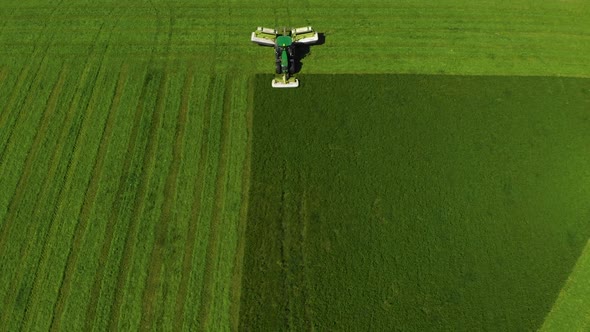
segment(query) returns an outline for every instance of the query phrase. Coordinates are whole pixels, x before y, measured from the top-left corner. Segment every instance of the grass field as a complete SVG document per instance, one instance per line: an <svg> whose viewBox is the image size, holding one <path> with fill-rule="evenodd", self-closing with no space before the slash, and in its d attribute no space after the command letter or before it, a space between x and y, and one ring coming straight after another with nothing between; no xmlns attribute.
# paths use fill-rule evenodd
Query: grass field
<svg viewBox="0 0 590 332"><path fill-rule="evenodd" d="M560 293L550 312L546 317L542 327L540 331L553 331L557 330L578 331L588 330L590 327L590 303L590 287L587 281L590 277L590 245L587 244L576 264L576 265Z"/></svg>
<svg viewBox="0 0 590 332"><path fill-rule="evenodd" d="M100 1L24 1L0 3L0 267L0 330L110 330L160 329L225 330L238 328L248 297L242 289L243 266L251 267L246 231L253 217L249 216L249 188L256 188L257 151L254 143L259 132L255 119L270 105L257 109L257 98L272 97L274 92L257 87L265 80L254 75L273 72L272 51L251 44L248 34L257 26L312 25L326 35L326 44L314 47L303 61L302 84L314 85L311 74L435 74L545 77L539 91L550 96L571 96L566 102L571 109L588 106L587 83L575 90L567 77L590 78L589 7L584 1L501 1L472 3L464 0L426 1L316 1L269 3L265 1ZM574 167L585 166L582 154L572 159L567 172L545 184L551 190L579 175L562 197L546 193L547 209L559 203L572 204L563 220L572 227L587 220L587 209L574 209L587 195L587 173ZM573 233L573 247L546 285L554 297L531 298L544 312L530 312L531 322L542 323L586 240L583 232ZM567 143L566 129L549 125L556 119L561 127L575 118L539 119L538 127L525 127L556 134ZM564 152L588 143L587 136L580 136L575 146L564 145ZM330 98L344 90L327 86L322 95ZM390 208L384 203L370 201L377 214ZM545 156L553 168L564 164L553 154ZM435 88L426 77L417 90ZM378 90L386 83L378 80L365 83ZM316 312L326 322L340 316ZM547 247L548 259L564 254ZM548 222L559 217L555 213L539 216ZM587 120L574 122L577 129L586 129ZM575 192L579 196L570 203L562 200ZM522 98L523 106L536 101ZM251 286L246 275L243 289ZM524 135L516 127L510 133ZM556 153L557 145L545 147ZM509 172L496 165L497 172ZM325 292L339 289L334 285Z"/></svg>
<svg viewBox="0 0 590 332"><path fill-rule="evenodd" d="M589 94L590 80L543 77L498 77L411 75L307 75L302 89L274 92L268 86L267 77L258 77L255 102L250 203L248 221L242 321L243 330L379 330L431 331L532 330L540 326L590 236L589 209L586 199L590 193L590 159L585 152L590 144ZM288 111L275 106L298 100Z"/></svg>

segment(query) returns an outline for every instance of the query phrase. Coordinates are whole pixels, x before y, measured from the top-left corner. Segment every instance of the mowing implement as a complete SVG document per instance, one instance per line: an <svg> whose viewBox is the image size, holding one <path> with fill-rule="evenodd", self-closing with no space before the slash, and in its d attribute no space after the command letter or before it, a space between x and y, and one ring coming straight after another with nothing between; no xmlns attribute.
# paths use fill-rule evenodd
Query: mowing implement
<svg viewBox="0 0 590 332"><path fill-rule="evenodd" d="M293 88L299 86L299 81L294 75L296 71L295 58L295 48L297 44L311 44L315 43L319 40L318 33L314 31L310 26L288 30L284 27L282 35L275 29L259 27L251 35L251 41L263 46L274 46L275 52L276 75L272 82L272 87L277 88Z"/></svg>

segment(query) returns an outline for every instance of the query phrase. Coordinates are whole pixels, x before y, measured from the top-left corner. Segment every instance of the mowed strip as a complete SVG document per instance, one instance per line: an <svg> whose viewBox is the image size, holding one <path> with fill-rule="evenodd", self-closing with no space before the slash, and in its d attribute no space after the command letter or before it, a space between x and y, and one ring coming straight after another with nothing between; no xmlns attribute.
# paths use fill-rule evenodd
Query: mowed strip
<svg viewBox="0 0 590 332"><path fill-rule="evenodd" d="M137 239L137 231L143 209L145 204L149 181L153 170L157 146L162 113L163 111L167 81L166 72L157 73L159 82L156 98L156 106L153 112L148 135L149 139L144 156L141 169L142 171L138 190L136 194L132 209L131 218L121 261L118 272L115 297L112 306L111 316L109 324L109 329L114 330L121 328L119 322L123 314L121 308L126 290L127 279L129 275L131 262L134 252Z"/></svg>
<svg viewBox="0 0 590 332"><path fill-rule="evenodd" d="M10 95L0 114L0 128L4 128L0 133L0 160L4 159L4 155L7 144L19 117L21 116L23 108L18 104L28 96L30 96L30 91L35 79L39 77L39 72L47 62L39 58L40 53L36 53L35 57L29 58L21 68L20 72L14 86L11 91Z"/></svg>
<svg viewBox="0 0 590 332"><path fill-rule="evenodd" d="M211 74L210 86L207 93L213 95L210 99L209 114L207 136L207 158L204 165L205 169L202 188L195 187L195 190L202 190L200 208L198 212L198 221L196 225L196 235L190 268L191 274L188 280L184 318L184 324L190 329L198 329L202 321L200 313L202 308L201 304L205 295L203 284L207 272L206 268L211 229L211 221L214 213L217 184L221 146L221 132L223 112L223 97L225 93L226 75ZM198 196L195 196L194 204Z"/></svg>
<svg viewBox="0 0 590 332"><path fill-rule="evenodd" d="M103 169L103 165L106 152L112 138L112 133L123 90L125 85L129 70L128 66L124 65L121 69L113 94L108 112L108 117L104 125L95 162L92 171L90 178L90 182L87 188L83 204L80 210L70 250L59 290L56 306L55 304L50 331L59 331L61 319L70 291L74 271L80 252L81 241L85 236L91 210L95 203L99 183Z"/></svg>
<svg viewBox="0 0 590 332"><path fill-rule="evenodd" d="M178 76L185 82L177 87L175 93L177 105L170 105L170 109L180 109L186 105L187 109L185 131L181 145L181 153L178 172L174 204L172 211L173 215L172 221L169 225L165 240L165 251L163 251L163 260L159 286L156 294L155 328L162 328L175 325L175 307L182 277L183 260L182 256L186 240L188 237L187 230L189 226L190 205L193 200L195 178L199 157L202 113L206 91L204 87L208 82L208 75L195 71L192 79L192 83L190 88L184 86L186 82L186 77ZM187 89L191 91L187 97L182 91ZM193 64L197 68L196 64L188 63L188 68ZM186 69L187 74L190 69Z"/></svg>
<svg viewBox="0 0 590 332"><path fill-rule="evenodd" d="M238 267L234 265L238 242L241 206L244 202L242 185L244 180L242 174L247 151L248 135L246 123L248 108L248 89L249 75L235 75L233 79L229 96L225 102L230 111L228 147L226 149L228 156L225 184L224 204L219 227L222 231L222 240L219 241L218 258L219 263L214 273L215 284L210 329L222 329L230 326L233 315L231 311L232 301L232 284L233 274Z"/></svg>
<svg viewBox="0 0 590 332"><path fill-rule="evenodd" d="M56 205L56 209L52 217L52 227L48 237L45 242L45 247L38 270L30 299L29 308L32 316L26 316L24 323L28 330L29 325L50 327L53 317L54 305L59 295L59 287L64 276L65 266L72 249L73 239L78 222L78 216L88 184L100 141L103 124L107 116L107 112L97 112L98 106L102 101L102 96L115 82L108 77L102 57L99 57L91 79L86 83L85 94L89 98L76 107L77 111L84 113L84 118L79 124L77 135L73 150L69 156L69 166L64 179L64 188L61 192ZM58 286L48 291L45 285L51 285Z"/></svg>
<svg viewBox="0 0 590 332"><path fill-rule="evenodd" d="M134 254L131 262L126 294L122 306L122 310L125 314L120 323L124 328L137 329L141 326L143 299L144 293L148 291L147 286L149 274L153 272L148 269L150 265L150 255L155 244L163 247L162 255L175 257L173 253L175 240L163 235L163 242L157 243L156 232L166 197L164 196L166 185L166 179L173 160L172 149L174 143L178 117L181 102L179 97L185 80L184 74L175 74L175 69L168 71L170 79L167 91L167 97L165 103L168 111L164 112L160 129L158 133L158 146L156 152L156 160L149 182L145 205L142 211L141 220L142 227L138 228ZM170 290L174 289L173 284L158 282L154 291L155 300L158 304L154 305L154 329L162 325L163 308L160 302L160 298L168 296ZM175 227L176 222L174 218L169 222L169 229Z"/></svg>
<svg viewBox="0 0 590 332"><path fill-rule="evenodd" d="M242 199L240 209L237 230L237 239L234 261L234 269L232 273L231 287L230 316L231 328L236 332L239 328L239 318L241 299L243 270L246 241L246 228L248 212L248 193L250 189L252 140L253 131L254 95L254 89L246 88L247 94L247 107L245 115L245 123L246 144L242 174L242 188L241 195ZM253 77L249 77L246 81L248 86L253 86L254 81Z"/></svg>
<svg viewBox="0 0 590 332"><path fill-rule="evenodd" d="M220 132L220 147L218 155L218 168L216 180L213 214L210 221L209 239L206 254L205 267L201 300L199 329L205 331L209 329L216 280L214 279L219 262L218 258L220 229L219 226L222 222L224 209L227 175L227 166L229 155L230 129L231 103L231 89L233 81L227 80L225 86L222 112L222 126Z"/></svg>
<svg viewBox="0 0 590 332"><path fill-rule="evenodd" d="M50 129L51 137L45 143L47 154L40 154L37 164L41 169L34 174L36 181L30 183L39 187L30 191L33 196L32 205L28 213L19 214L19 219L23 225L29 224L24 236L28 239L26 246L21 252L19 258L21 262L18 273L13 278L11 284L11 290L18 289L14 305L10 307L13 311L12 318L5 322L9 330L21 328L22 320L38 269L48 231L52 226L51 217L55 210L56 199L60 196L63 186L63 179L70 161L66 157L72 150L75 137L74 127L81 117L71 105L79 83L83 80L84 75L79 75L83 68L76 68L68 78L62 97L58 101L58 111ZM49 220L46 222L29 222L32 220ZM10 301L10 296L4 299Z"/></svg>
<svg viewBox="0 0 590 332"><path fill-rule="evenodd" d="M4 241L1 238L5 237L10 225L6 225L4 218L12 197L15 192L18 179L20 179L13 174L8 173L15 168L13 163L23 163L26 157L27 152L26 148L28 144L22 142L29 142L34 135L35 129L28 121L34 122L42 115L43 111L33 112L26 111L24 107L30 107L33 99L32 92L42 86L40 81L44 76L48 69L48 62L42 60L35 64L35 70L32 74L27 70L23 69L19 75L16 88L21 88L22 90L13 90L7 106L0 114L0 156L0 176L6 179L2 193L0 197L5 200L5 204L0 205L0 217L3 221L0 227L0 242ZM26 88L22 86L26 78L27 80Z"/></svg>
<svg viewBox="0 0 590 332"><path fill-rule="evenodd" d="M194 66L190 65L184 83L182 91L182 101L180 109L178 113L177 125L175 133L174 144L172 148L172 162L169 169L164 190L164 201L159 221L156 225L155 238L155 242L151 252L150 263L148 267L148 278L146 282L142 303L143 302L141 322L141 328L149 329L153 327L156 301L156 291L158 286L161 282L161 275L168 225L174 221L172 210L175 203L175 198L183 143L189 105L188 103L194 78Z"/></svg>
<svg viewBox="0 0 590 332"><path fill-rule="evenodd" d="M19 169L18 181L9 202L7 213L4 217L4 221L1 225L0 232L0 250L3 250L5 246L20 203L33 166L32 162L38 151L41 142L44 138L48 125L48 119L52 116L55 109L47 107L44 111L36 112L19 112L18 120L14 122L18 130L11 132L17 136L10 135L5 144L6 161L2 163L2 170L6 172L6 176L16 173L12 170ZM47 62L44 62L34 81L30 87L36 94L29 93L23 104L22 108L26 110L31 108L33 100L37 98L42 98L38 94L43 94L42 85L40 81L47 78L44 76L48 67ZM56 84L60 90L65 78L63 70L60 77L61 83ZM24 165L19 166L17 162L24 159ZM8 191L8 185L4 190ZM25 118L21 119L22 114Z"/></svg>
<svg viewBox="0 0 590 332"><path fill-rule="evenodd" d="M132 174L132 163L137 144L143 144L139 134L142 129L141 122L144 113L143 102L149 91L145 83L146 75L145 70L139 78L143 84L140 87L141 92L134 98L127 97L128 103L136 105L132 120L127 120L131 125L127 127L129 132L126 147L122 152L120 176L118 180L115 184L118 187L112 196L112 203L110 207L106 212L106 223L101 248L99 252L97 269L94 275L94 280L91 287L84 322L84 330L88 331L92 330L93 326L104 329L103 324L99 324L96 320L99 301L106 297L106 301L112 300L104 293L111 293L103 288L103 279L109 268L115 270L115 265L121 257L110 257L112 249L113 240L116 240L115 235L117 223L123 223L120 220L127 201L125 197L133 179ZM132 92L127 92L128 95L132 95ZM109 315L108 310L105 315ZM112 167L116 165L108 165Z"/></svg>
<svg viewBox="0 0 590 332"><path fill-rule="evenodd" d="M45 24L40 30L38 34L33 38L32 49L27 52L25 57L27 65L23 66L22 70L17 81L3 112L0 112L0 128L7 128L5 122L7 118L10 120L17 118L9 115L16 113L20 115L25 110L25 116L33 112L26 112L26 108L19 104L19 95L31 97L33 84L48 61L47 53L50 48L52 42L57 33L58 29L52 29L51 25ZM12 122L9 130L4 130L0 131L0 161L4 157L5 149L9 139L5 137L12 137L12 132L15 126L15 122ZM44 15L44 19L50 19L55 13L59 6L54 6L50 13ZM32 80L28 75L34 72Z"/></svg>
<svg viewBox="0 0 590 332"><path fill-rule="evenodd" d="M213 95L214 77L211 77L208 81L208 85L202 90L210 93L205 93L205 99L201 112L202 116L200 132L200 137L198 144L200 148L198 151L198 162L196 166L197 171L194 182L195 182L193 198L188 219L188 225L187 236L184 243L184 249L182 255L182 273L175 304L174 326L177 331L183 329L186 308L189 289L189 280L194 269L194 262L193 255L196 243L198 226L202 219L202 210L203 192L205 188L205 177L206 169L209 153L209 129L211 118L211 100Z"/></svg>
<svg viewBox="0 0 590 332"><path fill-rule="evenodd" d="M124 86L119 95L112 95L116 88L105 94L106 101L112 98L114 103L118 99L118 109L112 125L111 136L103 161L93 206L89 209L88 213L86 230L79 248L79 257L72 272L70 291L64 307L60 325L62 330L82 330L86 324L85 315L89 302L93 301L90 296L96 274L99 269L99 260L109 214L120 177L121 166L124 159L130 131L133 125L135 109L139 92L135 90L137 83L145 72L140 66L125 63L120 69L120 63L116 62L108 68L114 84L121 86L119 79L122 74L119 70L127 71ZM107 113L111 107L105 102L103 112Z"/></svg>
<svg viewBox="0 0 590 332"><path fill-rule="evenodd" d="M17 211L16 207L17 203L22 204L21 200L31 172L34 158L39 158L38 154L42 142L46 137L50 121L53 117L57 105L57 101L62 91L65 81L68 76L68 67L65 66L61 68L58 80L54 85L49 98L47 102L46 109L41 120L41 125L38 130L32 146L27 156L21 177L17 186L17 191L14 195L8 210L9 214L5 220L5 225L10 225L17 216ZM32 227L36 224L32 223L21 223L26 230L22 232L24 239L18 242L10 247L18 247L19 242L25 248L20 248L20 255L16 255L18 266L12 266L6 261L4 261L4 268L7 273L2 274L3 304L4 309L0 318L0 322L9 322L9 316L12 314L13 302L19 292L15 291L17 284L21 282L23 273L27 270L22 266L21 259L29 259L28 252L32 241L26 241L26 235L30 234ZM0 250L5 253L5 258L8 259L11 255L9 250L0 243ZM4 277L12 276L12 281L5 280ZM16 237L13 234L12 241ZM6 289L3 287L10 286ZM31 187L27 187L30 191Z"/></svg>
<svg viewBox="0 0 590 332"><path fill-rule="evenodd" d="M7 83L7 78L9 74L9 68L5 66L2 66L0 69L0 92L4 91L5 86Z"/></svg>

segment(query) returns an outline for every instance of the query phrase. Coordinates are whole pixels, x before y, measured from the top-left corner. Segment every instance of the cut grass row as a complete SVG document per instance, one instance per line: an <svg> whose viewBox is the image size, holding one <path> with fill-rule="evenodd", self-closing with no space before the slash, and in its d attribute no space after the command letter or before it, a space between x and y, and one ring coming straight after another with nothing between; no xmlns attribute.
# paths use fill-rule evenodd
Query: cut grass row
<svg viewBox="0 0 590 332"><path fill-rule="evenodd" d="M190 178L194 179L193 183L186 181L179 185L178 207L185 207L178 212L179 220L186 220L183 226L188 230L182 234L175 233L173 238L184 238L184 246L178 249L178 253L182 258L182 264L179 271L188 271L195 261L193 253L197 239L199 225L205 222L203 215L203 192L205 185L206 164L209 154L209 130L212 94L208 94L196 107L202 114L199 121L196 116L189 116L188 124L191 129L187 134L187 141L191 140L196 143L194 150L188 150L187 156L181 162L181 173L184 178ZM169 318L177 331L183 328L186 315L187 303L189 291L189 282L193 273L183 273L179 281L173 316ZM213 79L200 79L198 88L209 91L213 84ZM200 298L200 287L193 290L197 293L196 299ZM185 150L189 146L185 141Z"/></svg>
<svg viewBox="0 0 590 332"><path fill-rule="evenodd" d="M120 263L115 270L118 273L115 286L116 291L112 306L111 318L109 324L109 329L132 329L131 320L138 322L139 314L132 305L141 305L136 303L129 304L128 300L132 297L137 298L136 294L142 290L142 279L148 272L140 267L146 263L140 259L144 251L153 245L152 223L143 222L149 220L150 212L157 217L160 211L155 208L159 197L150 196L153 187L158 185L161 175L155 171L155 167L160 167L161 161L156 162L156 157L161 140L169 135L161 130L163 111L163 104L167 87L167 73L161 70L149 72L142 93L145 97L140 100L140 106L145 114L143 118L146 128L140 135L144 135L146 141L145 145L141 147L142 153L136 153L135 170L138 179L136 191L129 210L129 214L124 217L129 219ZM140 270L135 270L137 266Z"/></svg>
<svg viewBox="0 0 590 332"><path fill-rule="evenodd" d="M74 230L78 222L79 211L87 188L91 169L95 159L101 132L107 113L96 110L103 105L101 98L112 88L113 80L108 79L106 67L102 66L100 61L89 65L85 71L88 75L80 82L82 88L76 96L71 106L72 110L84 109L75 128L72 150L68 156L67 170L63 179L63 187L57 199L54 212L49 217L52 223L45 242L37 269L36 276L27 305L23 328L29 330L34 326L40 328L49 328L53 317L53 306L48 307L45 303L53 303L58 293L63 275L67 258L70 252L71 242ZM47 288L48 283L53 288Z"/></svg>
<svg viewBox="0 0 590 332"><path fill-rule="evenodd" d="M121 217L123 211L133 198L133 191L129 192L132 180L136 179L131 168L136 156L137 146L144 143L139 134L142 130L141 121L144 114L143 109L138 106L142 100L142 93L148 68L147 63L144 68L137 67L130 73L129 84L124 94L121 104L122 109L130 111L120 113L120 117L117 122L120 140L115 140L109 148L105 167L113 171L100 181L99 200L104 203L97 205L90 218L97 227L89 232L103 241L96 241L94 245L83 247L89 257L95 258L88 261L95 261L99 264L89 267L91 271L96 271L88 275L82 273L79 277L81 284L86 286L79 289L88 291L89 295L82 293L78 298L83 299L87 297L86 314L84 318L79 317L77 321L84 324L84 329L89 331L93 328L99 330L107 328L113 297L116 290L117 265L121 254L127 221Z"/></svg>
<svg viewBox="0 0 590 332"><path fill-rule="evenodd" d="M96 160L93 166L89 184L85 195L83 204L80 210L78 221L72 242L72 246L66 263L61 283L59 294L52 318L51 331L59 331L63 313L65 309L66 301L70 293L76 265L81 252L80 247L89 226L89 219L92 208L95 203L100 179L104 169L103 166L106 153L112 137L113 128L120 102L122 93L127 79L129 70L128 66L124 66L120 71L119 75L107 113L108 117L104 125L98 150Z"/></svg>
<svg viewBox="0 0 590 332"><path fill-rule="evenodd" d="M175 135L172 150L172 162L167 173L167 177L164 190L164 201L162 205L162 213L159 221L156 222L155 231L155 245L153 246L148 271L152 271L149 275L147 279L142 301L142 320L141 327L148 329L153 326L155 306L157 305L157 299L153 299L157 296L157 289L161 286L168 287L173 283L162 283L161 279L161 274L163 266L164 246L167 241L169 224L174 222L172 208L176 198L176 192L181 155L182 144L186 128L186 124L190 91L194 78L194 67L191 66L186 76L182 90L172 92L182 96L182 104L179 110L175 130L171 130Z"/></svg>
<svg viewBox="0 0 590 332"><path fill-rule="evenodd" d="M51 177L46 182L40 197L38 198L33 211L26 209L25 213L34 213L33 218L23 220L35 220L50 221L56 196L61 192L61 185L57 181L62 180L65 173L65 168L69 162L67 155L71 152L76 134L73 136L69 134L71 122L80 118L76 116L75 118L68 101L65 106L61 106L67 111L67 117L64 121L64 125L63 130L58 134L62 136L58 140L60 143L65 141L66 147L64 152L63 145L57 145L53 151L52 162L48 165L49 172L43 175ZM28 300L31 284L36 276L36 267L41 247L45 239L45 235L50 222L42 222L33 224L36 228L28 228L35 233L26 234L33 248L31 257L27 257L23 265L25 266L29 265L32 270L25 274L20 287L17 287L19 291L16 304L19 310L17 313L21 315ZM20 319L6 323L21 323ZM28 222L18 223L24 227ZM53 191L53 193L45 195L48 191ZM39 183L31 183L36 186ZM53 186L47 186L50 182ZM76 91L74 87L72 93ZM38 172L45 170L35 170ZM47 204L46 208L43 204Z"/></svg>
<svg viewBox="0 0 590 332"><path fill-rule="evenodd" d="M149 310L141 311L141 299L151 299L152 306L150 326L168 326L175 323L175 317L181 317L179 327L199 326L201 320L193 320L200 309L207 246L214 246L223 254L221 287L210 271L207 303L202 311L211 314L211 328L224 324L215 310L228 310L228 303L216 304L217 292L227 295L225 281L230 280L234 260L224 258L233 255L234 244L215 241L210 245L207 239L214 205L224 204L225 195L217 194L217 204L213 201L214 193L228 189L229 168L218 170L219 158L228 164L231 152L221 153L220 145L235 148L245 136L235 126L237 139L227 133L221 143L221 124L225 122L225 130L230 130L230 122L239 127L243 100L231 106L230 90L226 89L225 76L213 79L214 86L207 86L210 75L196 72L191 80L181 69L164 84L164 70L143 70L141 65L100 64L95 62L85 67L73 66L59 78L60 71L54 71L54 83L47 87L48 95L54 86L64 88L64 93L54 92L47 104L57 104L57 112L47 124L49 129L38 128L37 139L30 137L32 155L20 165L13 162L5 167L25 169L36 162L39 167L31 168L31 181L21 183L22 194L13 202L22 212L18 219L48 220L42 223L13 222L17 228L8 234L4 262L14 261L13 267L3 264L13 272L4 274L2 303L13 310L3 311L5 328L42 327L52 329L106 328L109 323L113 326L139 328L142 315L150 314ZM241 188L238 184L231 200L231 211L240 205ZM179 119L190 128L183 137L174 138ZM168 217L160 216L160 210L170 195L182 198L167 203ZM162 229L156 239L154 230L164 218L171 223L169 229ZM219 210L217 220L224 227L231 224L225 220L226 210ZM172 159L179 175L167 179L166 169L172 170ZM113 304L119 303L125 315L118 319ZM214 89L207 106L200 97ZM135 219L137 233L132 228L128 240L124 236ZM160 265L160 275L152 275L151 265ZM177 189L164 190L170 181L178 182ZM185 245L188 222L194 230ZM151 75L151 81L144 89L138 84ZM180 173L198 181L178 181ZM219 257L209 254L209 264L217 264ZM125 247L127 247L127 270L116 267L125 264ZM148 264L152 251L156 254L154 264ZM173 218L175 214L194 217L189 219ZM183 250L186 254L185 263L178 259ZM35 122L24 122L23 126L37 127ZM230 175L241 183L241 173ZM128 271L119 277L111 271ZM204 202L191 208L194 199ZM13 292L7 288L11 285L22 291ZM177 145L176 158L172 158L175 141ZM203 146L211 152L202 157ZM124 286L116 290L117 278ZM161 249L151 249L155 241ZM172 210L174 206L184 206L184 209ZM161 114L150 112L159 107ZM199 192L198 197L192 198L192 192ZM50 113L38 112L40 118ZM180 290L181 278L186 286ZM179 118L182 108L187 113ZM175 264L175 269L163 268ZM182 98L164 97L182 95Z"/></svg>
<svg viewBox="0 0 590 332"><path fill-rule="evenodd" d="M199 326L201 320L194 320L195 313L201 312L201 298L198 291L203 285L206 247L215 246L224 258L219 266L217 254L209 255L209 264L215 264L221 272L209 273L208 299L202 306L210 318L210 327L224 325L230 313L219 313L214 310L229 310L229 301L218 302L218 293L228 296L226 283L231 280L236 234L234 229L230 231L232 243L208 242L209 230L213 206L227 197L219 193L233 185L227 181L239 181L235 192L229 193L228 208L217 211L219 228L233 226L233 211L240 207L241 189L240 159L246 154L242 148L236 156L220 152L222 144L229 149L244 144L245 133L239 130L245 102L232 94L246 87L226 88L225 76L213 79L214 86L203 85L210 76L199 73L195 79L186 84L194 85L196 90L191 99L159 98L152 92L160 89L161 85L156 77L142 95L136 84L149 75L136 64L124 70L115 62L101 67L96 63L84 69L76 67L67 73L66 86L78 86L87 92L70 90L55 101L60 107L62 120L49 121L54 138L48 137L55 147L48 150L33 149L35 161L47 160L50 178L44 178L44 170L35 168L35 185L40 191L37 209L23 207L25 211L35 210L39 218L48 219L50 223L19 223L19 227L29 228L29 232L19 233L24 238L36 229L46 234L37 242L22 241L29 255L24 265L28 267L2 276L21 284L22 291L30 290L28 305L17 306L3 314L9 319L12 314L22 318L3 320L15 329L22 320L23 327L42 326L53 329L92 327L100 329L105 323L126 327L138 326L142 312L137 305L144 294L151 294L154 308L152 323L159 326L173 324L176 317L182 317L179 327ZM168 219L174 224L169 230L160 232L161 255L166 257L166 265L178 265L176 270L161 270L161 277L149 276L148 261L154 233L151 225L157 225L158 211L164 201L166 171L174 139L178 112L162 112L162 125L154 125L153 113L144 110L156 108L161 99L161 110L188 108L189 135L176 143L181 144L183 158L176 161L179 174L201 173L196 182L182 181L177 190L188 194L180 199L186 210L177 212L188 216L191 198L190 192L205 190L197 198L204 203L193 208L195 236L185 244L187 255L183 267L176 251L185 246L180 235L187 236L180 220ZM116 270L125 246L133 247L128 259L132 264L126 276L120 277L132 290L118 295L125 312L125 320L118 321L110 306L117 291L112 288L117 276L109 273ZM155 138L150 133L149 127L168 138L153 147L154 176L144 172L145 147ZM170 95L181 95L191 88L184 86L185 74L181 69L166 87ZM128 243L114 227L127 230L132 219L147 223L137 229L143 234L131 236ZM134 112L125 111L135 104L140 106L137 115L143 124L132 131ZM141 179L134 175L143 173L150 186L143 184L147 199L139 199ZM205 106L200 96L210 88L215 89L206 108L211 111L203 113ZM20 300L22 294L7 295L3 300L10 307ZM155 288L144 287L145 278L167 279L167 283L155 282ZM140 136L124 154L129 134L134 132ZM9 244L8 258L17 263L17 248ZM220 134L222 122L227 130L236 129L236 136L226 133L222 143ZM195 169L202 150L201 145L212 152L200 161L201 165ZM237 164L218 171L219 157L227 165L230 159ZM145 207L128 208L130 199L145 202ZM182 275L185 285L181 293L177 294ZM205 136L201 137L202 120L206 121ZM57 286L53 292L44 292L47 285ZM118 254L111 246L118 236ZM45 209L54 204L58 206L56 213ZM21 207L23 199L17 199L14 204ZM105 103L98 96L111 96ZM120 209L123 214L107 215ZM219 179L207 184L209 177ZM50 199L49 190L57 190ZM109 274L112 281L103 280ZM55 179L63 179L60 186ZM216 203L213 198L218 191Z"/></svg>
<svg viewBox="0 0 590 332"><path fill-rule="evenodd" d="M9 237L10 242L0 247L4 255L3 265L6 270L14 272L2 274L0 281L2 291L0 295L3 306L7 309L2 312L2 321L8 323L15 307L22 307L26 289L20 284L23 280L27 280L33 272L31 264L34 259L30 250L36 243L34 237L39 228L45 227L45 223L32 223L27 221L35 218L40 212L40 201L46 199L43 177L39 169L48 170L50 177L57 168L54 168L52 162L58 163L52 153L36 155L29 154L28 161L23 167L31 169L27 184L28 191L23 187L17 187L12 192L12 208L4 220L3 228L13 227ZM61 125L61 121L66 113L58 102L54 116L49 119L45 135L37 133L37 138L42 140L40 151L53 151L56 141L52 136ZM13 164L14 159L7 159L5 166L20 167ZM54 94L60 94L57 81L54 92L50 98L51 104ZM8 195L10 186L6 186L4 192ZM8 177L3 177L3 183L8 184ZM47 107L53 107L49 103ZM67 82L64 88L68 87Z"/></svg>

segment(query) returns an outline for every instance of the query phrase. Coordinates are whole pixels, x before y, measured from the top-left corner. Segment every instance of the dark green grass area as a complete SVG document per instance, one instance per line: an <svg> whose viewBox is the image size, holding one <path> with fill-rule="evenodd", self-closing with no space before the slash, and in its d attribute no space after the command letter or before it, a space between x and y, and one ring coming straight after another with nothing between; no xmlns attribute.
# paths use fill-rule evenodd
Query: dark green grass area
<svg viewBox="0 0 590 332"><path fill-rule="evenodd" d="M272 90L268 74L254 79L255 89L252 171L240 323L242 329L268 331L293 330L488 330L519 331L537 329L549 311L590 234L590 80L541 77L485 77L394 75L315 75L302 77L302 87L294 90Z"/></svg>

